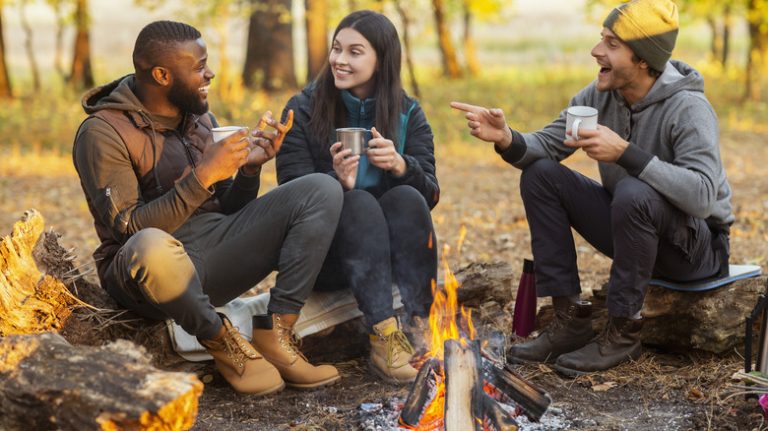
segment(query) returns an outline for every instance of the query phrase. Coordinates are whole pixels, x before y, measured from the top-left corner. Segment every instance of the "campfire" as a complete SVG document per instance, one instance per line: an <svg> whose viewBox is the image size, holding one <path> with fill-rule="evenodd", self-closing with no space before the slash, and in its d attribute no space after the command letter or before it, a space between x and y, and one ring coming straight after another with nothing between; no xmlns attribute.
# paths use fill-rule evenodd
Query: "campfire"
<svg viewBox="0 0 768 431"><path fill-rule="evenodd" d="M404 430L427 431L499 431L518 430L518 425L514 417L521 413L526 414L531 420L538 420L552 401L545 392L533 386L506 366L504 358L504 347L497 349L478 339L471 312L457 305L457 291L459 283L443 258L445 281L443 289L438 288L437 283L433 280L434 301L429 316L429 333L424 335L429 342L428 351L419 358L420 368L403 408L399 421L400 428Z"/></svg>

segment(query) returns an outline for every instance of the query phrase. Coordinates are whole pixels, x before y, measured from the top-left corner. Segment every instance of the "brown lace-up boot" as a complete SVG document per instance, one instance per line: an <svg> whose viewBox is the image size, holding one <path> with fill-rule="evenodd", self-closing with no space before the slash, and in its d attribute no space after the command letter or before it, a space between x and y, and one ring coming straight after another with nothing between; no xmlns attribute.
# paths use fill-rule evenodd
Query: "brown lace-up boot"
<svg viewBox="0 0 768 431"><path fill-rule="evenodd" d="M561 373L567 376L574 377L592 372L606 370L614 367L625 361L638 359L642 352L640 333L643 320L611 317L599 337L580 349L560 356L553 367Z"/></svg>
<svg viewBox="0 0 768 431"><path fill-rule="evenodd" d="M293 331L293 326L298 318L298 314L274 314L262 316L253 316L253 336L252 343L264 356L269 362L275 366L287 385L297 388L304 389L314 388L335 383L341 378L336 368L331 365L323 365L315 366L309 363L304 355L299 351Z"/></svg>
<svg viewBox="0 0 768 431"><path fill-rule="evenodd" d="M214 339L198 340L214 358L215 365L221 374L237 392L258 395L265 395L282 390L285 384L277 369L263 358L231 324L226 317L222 316L223 326L219 334Z"/></svg>
<svg viewBox="0 0 768 431"><path fill-rule="evenodd" d="M370 355L370 364L373 371L383 379L392 383L401 383L410 382L414 380L419 371L409 364L415 350L401 330L396 317L391 317L372 326L375 334L370 335L371 350Z"/></svg>
<svg viewBox="0 0 768 431"><path fill-rule="evenodd" d="M533 340L511 346L507 355L509 363L553 362L562 354L576 350L586 345L595 335L591 323L591 303L587 301L572 302L566 297L553 297L553 305L555 312L555 317L548 327Z"/></svg>

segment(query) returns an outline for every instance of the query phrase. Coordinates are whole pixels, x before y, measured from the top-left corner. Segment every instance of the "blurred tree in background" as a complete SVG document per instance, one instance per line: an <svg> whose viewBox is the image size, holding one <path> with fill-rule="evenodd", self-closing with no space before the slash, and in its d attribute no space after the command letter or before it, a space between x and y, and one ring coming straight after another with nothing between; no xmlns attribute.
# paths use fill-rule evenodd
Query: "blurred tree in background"
<svg viewBox="0 0 768 431"><path fill-rule="evenodd" d="M76 89L86 89L94 86L94 80L91 63L90 27L91 23L87 0L76 0L74 20L76 30L71 70L68 81L71 86Z"/></svg>
<svg viewBox="0 0 768 431"><path fill-rule="evenodd" d="M11 98L12 96L12 92L10 79L6 62L5 43L3 28L4 15L3 13L5 4L3 0L0 0L0 99Z"/></svg>
<svg viewBox="0 0 768 431"><path fill-rule="evenodd" d="M766 93L768 85L766 81L768 78L768 0L747 0L747 10L746 15L750 40L746 70L746 82L744 98L754 101L761 100L762 96Z"/></svg>
<svg viewBox="0 0 768 431"><path fill-rule="evenodd" d="M325 63L329 50L328 40L329 24L329 0L305 0L305 13L307 48L307 82L311 81L321 70Z"/></svg>
<svg viewBox="0 0 768 431"><path fill-rule="evenodd" d="M457 79L464 74L475 75L481 72L473 32L478 22L494 21L513 5L511 1L495 0L212 0L186 2L179 11L179 19L188 19L196 25L213 29L213 46L219 59L217 85L221 97L228 99L240 86L269 91L293 90L303 81L310 81L327 62L329 33L343 16L355 9L369 8L393 15L393 21L398 25L402 39L406 72L413 92L418 96L419 88L415 73L411 41L413 28L420 32L414 37L434 36L443 76ZM768 89L768 0L677 0L683 22L706 22L710 30L710 62L723 68L741 64L744 100L762 100ZM43 0L54 12L56 19L55 69L76 91L93 86L94 80L91 62L90 29L92 25L88 9L88 0ZM31 44L34 28L27 23L23 8L40 0L0 0L0 98L13 97L11 81L5 59L6 55L3 34L3 20L8 18L9 6L18 7L19 16L26 38L26 51L30 66L33 91L37 91L42 85ZM239 81L230 64L227 47L230 42L230 22L238 20L247 23L248 33ZM734 25L743 23L747 29L749 45L742 60L734 62L731 45ZM69 27L75 27L70 71L65 74L63 51L65 31ZM616 0L586 0L588 9L615 7ZM169 4L169 0L134 0L136 5L150 9ZM305 40L294 42L295 28L304 30ZM296 11L304 8L304 19L295 23ZM296 57L306 59L306 64L296 68ZM306 54L295 52L298 47L306 48ZM297 70L307 73L298 78ZM459 27L460 32L450 30Z"/></svg>

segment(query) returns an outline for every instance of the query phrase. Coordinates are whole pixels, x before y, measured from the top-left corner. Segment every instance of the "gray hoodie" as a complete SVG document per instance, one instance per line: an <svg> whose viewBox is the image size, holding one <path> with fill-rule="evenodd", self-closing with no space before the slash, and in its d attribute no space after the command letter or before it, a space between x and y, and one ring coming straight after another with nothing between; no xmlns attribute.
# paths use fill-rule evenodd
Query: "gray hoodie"
<svg viewBox="0 0 768 431"><path fill-rule="evenodd" d="M650 185L679 209L692 216L708 220L713 225L727 225L734 221L731 204L731 191L720 156L718 121L715 112L703 93L703 78L698 72L683 62L672 60L668 64L647 95L632 106L628 106L618 91L599 92L596 88L596 82L591 83L572 98L569 106L582 105L594 107L599 111L598 123L609 128L631 144L616 163L599 162L599 170L603 186L611 192L619 180L628 175L634 176ZM537 132L521 134L514 132L513 144L501 155L505 160L522 169L537 159L546 158L559 161L571 155L576 149L564 146L566 114L564 109L553 122Z"/></svg>

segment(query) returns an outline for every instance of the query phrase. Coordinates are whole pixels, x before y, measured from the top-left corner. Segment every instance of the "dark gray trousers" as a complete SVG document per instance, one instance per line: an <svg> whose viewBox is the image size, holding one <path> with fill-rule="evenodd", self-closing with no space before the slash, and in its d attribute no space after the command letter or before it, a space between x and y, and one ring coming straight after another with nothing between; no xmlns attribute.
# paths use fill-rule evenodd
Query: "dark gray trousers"
<svg viewBox="0 0 768 431"><path fill-rule="evenodd" d="M222 324L213 307L225 304L251 288L274 270L278 271L275 288L271 289L268 310L273 313L298 314L312 289L334 235L342 204L342 191L338 181L325 174L312 174L289 182L250 202L240 210L232 214L208 213L192 217L173 234L154 228L144 229L133 235L120 250L109 266L102 284L119 303L145 317L156 319L172 318L188 332L202 339L213 338L218 332Z"/></svg>
<svg viewBox="0 0 768 431"><path fill-rule="evenodd" d="M372 326L394 315L392 289L393 282L398 286L406 313L406 318L427 316L433 300L431 284L437 275L437 246L429 207L424 198L413 186L401 185L388 190L379 198L364 190L351 190L344 193L344 201L338 228L316 284L316 290L328 291L350 288L365 318L368 329L372 332Z"/></svg>
<svg viewBox="0 0 768 431"><path fill-rule="evenodd" d="M610 315L616 317L632 317L642 308L646 288L650 278L658 277L681 282L697 280L716 275L727 266L728 242L727 230L711 229L704 220L686 214L671 204L660 194L646 183L634 177L626 177L617 184L612 194L598 183L556 162L549 160L539 160L526 168L521 177L520 188L531 233L531 242L535 265L537 296L560 296L577 295L581 291L572 228L600 252L613 259L607 293L607 307Z"/></svg>

